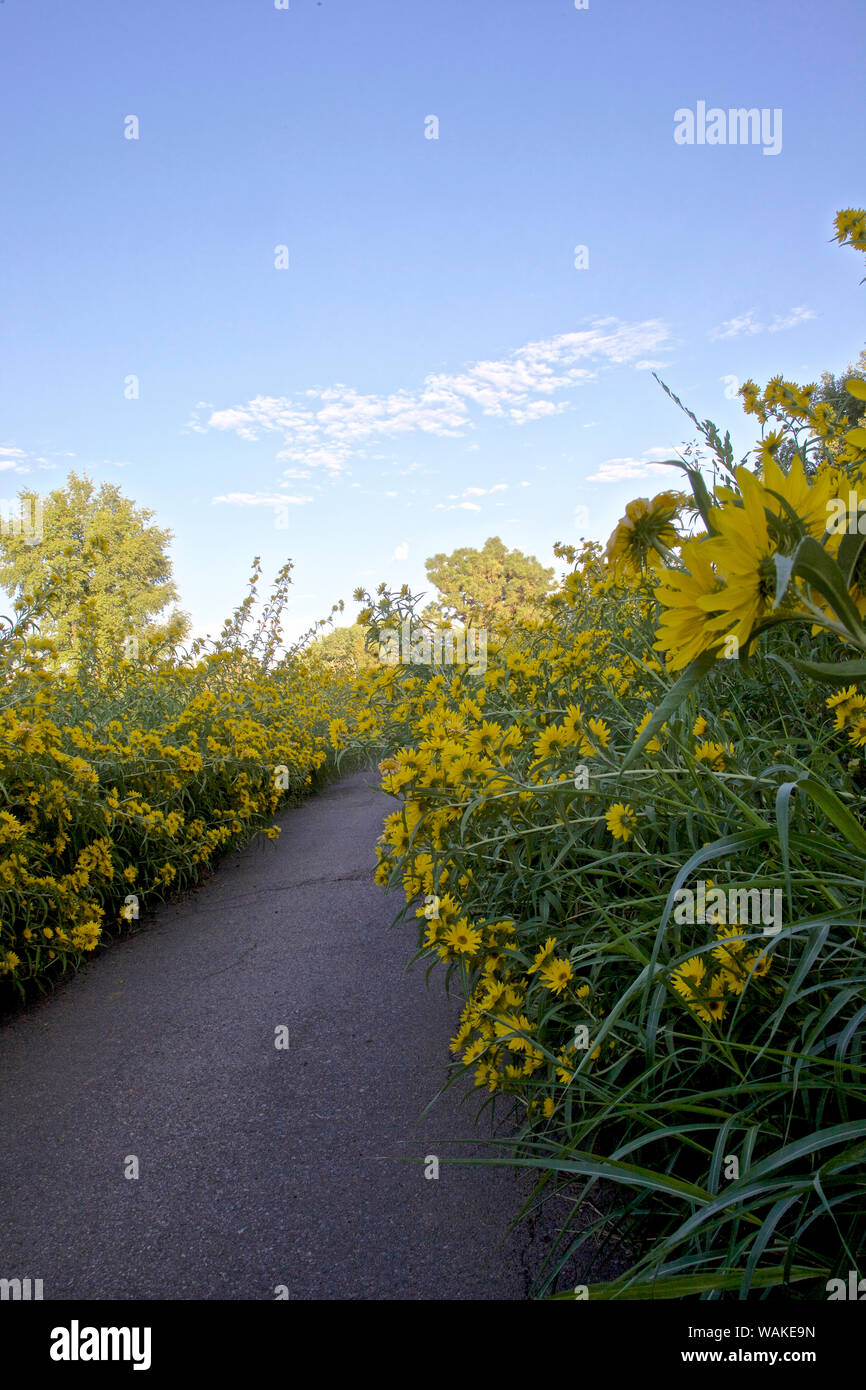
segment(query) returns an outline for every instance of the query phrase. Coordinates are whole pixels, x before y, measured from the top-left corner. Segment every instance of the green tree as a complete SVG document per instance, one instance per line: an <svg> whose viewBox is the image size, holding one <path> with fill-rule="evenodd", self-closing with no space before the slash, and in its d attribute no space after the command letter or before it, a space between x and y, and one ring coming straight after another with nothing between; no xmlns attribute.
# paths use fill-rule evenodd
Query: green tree
<svg viewBox="0 0 866 1390"><path fill-rule="evenodd" d="M825 371L821 376L818 388L812 399L812 406L821 403L829 405L832 409L836 420L846 419L848 429L863 425L866 420L866 402L859 400L845 390L845 381L853 377L866 381L866 347L861 352L856 365L850 364L838 375ZM812 452L806 466L807 475L812 475L820 462L834 463L841 447L839 441L822 442ZM782 441L776 454L777 461L787 471L795 455L796 445L790 437Z"/></svg>
<svg viewBox="0 0 866 1390"><path fill-rule="evenodd" d="M375 659L365 648L366 625L356 620L354 624L336 628L315 640L308 649L311 656L322 663L325 668L335 676L353 676L376 665Z"/></svg>
<svg viewBox="0 0 866 1390"><path fill-rule="evenodd" d="M498 536L487 539L482 549L460 548L448 555L440 553L424 562L428 577L439 592L440 598L425 609L423 617L429 620L450 621L455 619L463 623L502 632L511 627L524 625L537 619L539 605L550 591L554 580L554 568L544 568L537 559L516 549L509 550Z"/></svg>
<svg viewBox="0 0 866 1390"><path fill-rule="evenodd" d="M59 665L77 671L86 663L97 675L117 660L171 647L188 635L189 617L174 607L166 616L164 609L178 597L166 551L172 532L149 524L154 513L123 496L117 486L105 482L96 490L90 478L72 472L65 485L42 498L30 488L18 493L26 526L0 530L0 585L18 603L27 598L46 610L40 632L55 643ZM124 647L127 636L135 641Z"/></svg>

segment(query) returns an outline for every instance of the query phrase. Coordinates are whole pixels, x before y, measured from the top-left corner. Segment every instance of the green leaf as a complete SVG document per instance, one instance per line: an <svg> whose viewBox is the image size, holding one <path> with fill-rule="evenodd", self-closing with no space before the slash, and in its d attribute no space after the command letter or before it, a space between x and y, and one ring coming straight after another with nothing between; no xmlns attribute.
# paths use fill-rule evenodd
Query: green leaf
<svg viewBox="0 0 866 1390"><path fill-rule="evenodd" d="M740 1189L751 1188L755 1180L803 1158L810 1158L826 1147L866 1136L866 1120L848 1122L815 1131L779 1149L750 1168L744 1176L730 1183L726 1191L727 1195L739 1193Z"/></svg>
<svg viewBox="0 0 866 1390"><path fill-rule="evenodd" d="M717 658L717 648L699 655L684 671L676 683L668 692L654 711L651 719L624 759L619 771L624 771L633 764L653 736L665 725L694 687L699 683L714 664Z"/></svg>
<svg viewBox="0 0 866 1390"><path fill-rule="evenodd" d="M447 1157L440 1161L458 1165L523 1167L575 1174L604 1179L629 1186L648 1188L652 1191L682 1198L687 1201L705 1204L713 1202L714 1195L703 1187L661 1172L572 1149L568 1158L544 1157L539 1158L510 1156L506 1159L500 1157L462 1158ZM402 1161L413 1162L418 1161L410 1158Z"/></svg>
<svg viewBox="0 0 866 1390"><path fill-rule="evenodd" d="M866 534L860 534L858 528L853 531L847 530L841 541L836 558L845 584L850 588L854 570L863 548L866 543ZM854 517L855 526L859 526L859 515L855 512L848 514Z"/></svg>
<svg viewBox="0 0 866 1390"><path fill-rule="evenodd" d="M684 470L688 477L697 508L707 529L708 533L713 534L715 529L712 525L711 514L713 510L713 503L703 477L698 470L682 463L680 465Z"/></svg>
<svg viewBox="0 0 866 1390"><path fill-rule="evenodd" d="M775 800L775 811L782 857L789 917L793 917L792 890L790 863L789 830L790 802L791 796L797 785L797 781L790 781L781 785L778 789Z"/></svg>
<svg viewBox="0 0 866 1390"><path fill-rule="evenodd" d="M648 1301L680 1299L699 1294L737 1289L741 1286L746 1270L708 1271L693 1274L632 1279L628 1274L608 1282L588 1286L589 1302L610 1301L621 1298L625 1301ZM769 1287L809 1279L827 1280L829 1270L794 1266L787 1274L782 1264L753 1272L749 1282L752 1288ZM554 1294L548 1301L575 1301L574 1291Z"/></svg>
<svg viewBox="0 0 866 1390"><path fill-rule="evenodd" d="M838 617L862 647L866 648L866 631L842 577L839 567L819 543L811 537L806 536L798 545L794 555L794 575L803 579L825 597Z"/></svg>
<svg viewBox="0 0 866 1390"><path fill-rule="evenodd" d="M844 805L833 791L817 779L810 777L798 778L797 787L805 792L823 811L846 839L847 843L861 853L866 853L866 831Z"/></svg>
<svg viewBox="0 0 866 1390"><path fill-rule="evenodd" d="M759 844L771 833L768 826L760 826L751 830L732 833L699 848L690 857L678 870L667 898L661 919L659 932L663 931L673 910L676 894L696 868L715 859L731 857L735 853ZM653 959L658 954L654 950Z"/></svg>
<svg viewBox="0 0 866 1390"><path fill-rule="evenodd" d="M757 1265L779 1222L795 1204L801 1201L801 1196L798 1191L780 1198L770 1211L752 1245L740 1289L740 1299L746 1299L757 1277Z"/></svg>
<svg viewBox="0 0 866 1390"><path fill-rule="evenodd" d="M866 659L859 659L842 662L830 663L816 663L792 658L791 663L797 670L818 680L830 682L838 685L842 685L850 681L858 681L866 678Z"/></svg>

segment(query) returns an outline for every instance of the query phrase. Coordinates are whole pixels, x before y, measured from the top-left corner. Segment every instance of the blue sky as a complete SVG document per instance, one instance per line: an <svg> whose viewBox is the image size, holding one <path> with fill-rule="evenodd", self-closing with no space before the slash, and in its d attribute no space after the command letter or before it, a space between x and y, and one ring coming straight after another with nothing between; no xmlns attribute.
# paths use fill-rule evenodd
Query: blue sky
<svg viewBox="0 0 866 1390"><path fill-rule="evenodd" d="M731 430L739 454L754 444L754 424L725 393L737 381L783 373L805 382L856 359L865 339L861 257L831 242L835 211L864 204L860 103L866 13L860 0L730 0L724 7L685 0L593 0L581 11L569 0L291 0L287 11L266 0L151 0L143 6L108 0L4 0L0 7L0 175L4 192L1 265L0 494L61 486L70 468L114 482L173 531L174 576L196 632L215 631L240 598L255 553L270 577L290 555L297 568L287 633L297 633L361 584L425 584L424 558L495 535L551 564L553 542L607 537L627 500L667 487L677 475L656 465L694 433L651 376L654 369L698 415ZM781 145L675 143L675 111L705 107L781 111ZM575 268L575 247L588 247L588 268Z"/></svg>

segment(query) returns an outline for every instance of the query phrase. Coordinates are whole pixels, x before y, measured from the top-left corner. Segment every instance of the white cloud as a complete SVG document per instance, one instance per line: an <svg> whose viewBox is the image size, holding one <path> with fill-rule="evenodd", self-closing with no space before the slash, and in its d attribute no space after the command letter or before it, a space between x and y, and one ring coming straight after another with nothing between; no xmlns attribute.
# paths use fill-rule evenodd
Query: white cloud
<svg viewBox="0 0 866 1390"><path fill-rule="evenodd" d="M530 403L525 409L511 408L510 413L512 420L517 424L522 424L542 417L560 413L569 408L569 402L563 402L555 403L548 399L543 399ZM587 378L595 374L589 373L584 373Z"/></svg>
<svg viewBox="0 0 866 1390"><path fill-rule="evenodd" d="M313 501L313 497L297 497L286 494L246 493L238 492L217 496L212 499L212 504L224 504L247 507L264 506L278 508L287 505L303 505Z"/></svg>
<svg viewBox="0 0 866 1390"><path fill-rule="evenodd" d="M198 401L192 411L189 419L183 428L183 432L192 431L203 434L207 432L207 426L202 424L199 418L199 412L213 409L213 403L206 401Z"/></svg>
<svg viewBox="0 0 866 1390"><path fill-rule="evenodd" d="M31 471L28 461L34 457L16 446L0 446L0 471L13 471L19 473L27 473Z"/></svg>
<svg viewBox="0 0 866 1390"><path fill-rule="evenodd" d="M33 471L34 464L37 470L54 470L59 465L40 455L35 455L28 451L11 445L6 446L0 445L0 471L14 471L21 474L27 474ZM59 451L51 457L58 458L74 458L76 454L65 451Z"/></svg>
<svg viewBox="0 0 866 1390"><path fill-rule="evenodd" d="M409 543L404 541L397 545L391 558L392 561L403 561L408 558L409 550Z"/></svg>
<svg viewBox="0 0 866 1390"><path fill-rule="evenodd" d="M788 315L783 316L777 315L769 326L768 331L772 333L789 329L794 327L801 323L816 318L816 312L804 306L795 306Z"/></svg>
<svg viewBox="0 0 866 1390"><path fill-rule="evenodd" d="M723 323L710 331L709 337L714 340L730 339L744 334L753 335L763 331L763 325L755 321L755 311L750 309L747 313L723 322Z"/></svg>
<svg viewBox="0 0 866 1390"><path fill-rule="evenodd" d="M554 393L571 391L597 374L589 364L626 365L646 360L646 352L666 348L670 330L658 319L626 324L612 317L595 321L589 328L525 344L501 360L480 360L455 373L431 373L416 390L401 389L385 395L366 395L343 383L305 390L299 399L258 395L245 404L212 410L203 423L199 411L210 408L199 402L187 427L203 433L212 428L253 440L272 432L283 435L284 445L277 457L301 468L320 468L334 475L342 472L363 444L421 432L442 438L461 437L485 416L520 425L564 409L569 402L552 400Z"/></svg>
<svg viewBox="0 0 866 1390"><path fill-rule="evenodd" d="M772 322L768 326L756 320L754 310L750 310L745 314L727 321L710 331L710 339L730 339L744 334L753 335L766 331L773 333L787 330L816 317L816 312L803 305L793 307L787 315L776 314Z"/></svg>
<svg viewBox="0 0 866 1390"><path fill-rule="evenodd" d="M345 468L351 453L347 447L296 447L280 450L275 457L280 461L294 459L309 476L309 469L322 468L328 473L335 474L342 472ZM287 478L301 476L301 470L295 467L284 470L283 476Z"/></svg>
<svg viewBox="0 0 866 1390"><path fill-rule="evenodd" d="M600 464L597 472L588 476L586 481L615 482L658 475L667 475L673 484L673 475L670 467L655 460L674 457L677 451L673 448L654 447L644 451L640 458L627 457L610 459Z"/></svg>
<svg viewBox="0 0 866 1390"><path fill-rule="evenodd" d="M460 494L449 494L449 500L457 500L460 498L477 497L491 495L508 489L509 485L505 483L500 483L489 488L485 488L477 486L470 486L464 489Z"/></svg>

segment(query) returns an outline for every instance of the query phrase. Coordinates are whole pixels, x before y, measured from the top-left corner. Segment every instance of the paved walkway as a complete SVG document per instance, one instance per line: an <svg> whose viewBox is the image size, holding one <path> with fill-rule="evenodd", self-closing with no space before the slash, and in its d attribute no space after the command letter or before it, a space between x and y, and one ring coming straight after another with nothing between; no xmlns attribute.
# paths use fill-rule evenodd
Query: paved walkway
<svg viewBox="0 0 866 1390"><path fill-rule="evenodd" d="M195 894L160 911L153 925L99 955L61 991L0 1028L0 1277L42 1278L45 1299L272 1299L281 1284L293 1299L523 1299L527 1292L528 1227L500 1244L528 1189L526 1179L501 1168L441 1165L439 1181L424 1179L423 1164L392 1161L467 1153L450 1140L475 1136L476 1094L461 1108L456 1087L446 1093L417 1128L418 1116L444 1082L444 1061L458 1011L436 970L427 989L422 965L404 971L416 943L411 924L387 930L400 902L372 883L374 845L390 803L362 772L333 785L281 817L282 837L231 856ZM275 1028L288 1027L289 1050L275 1048ZM129 1155L138 1158L139 1178L123 1176Z"/></svg>

